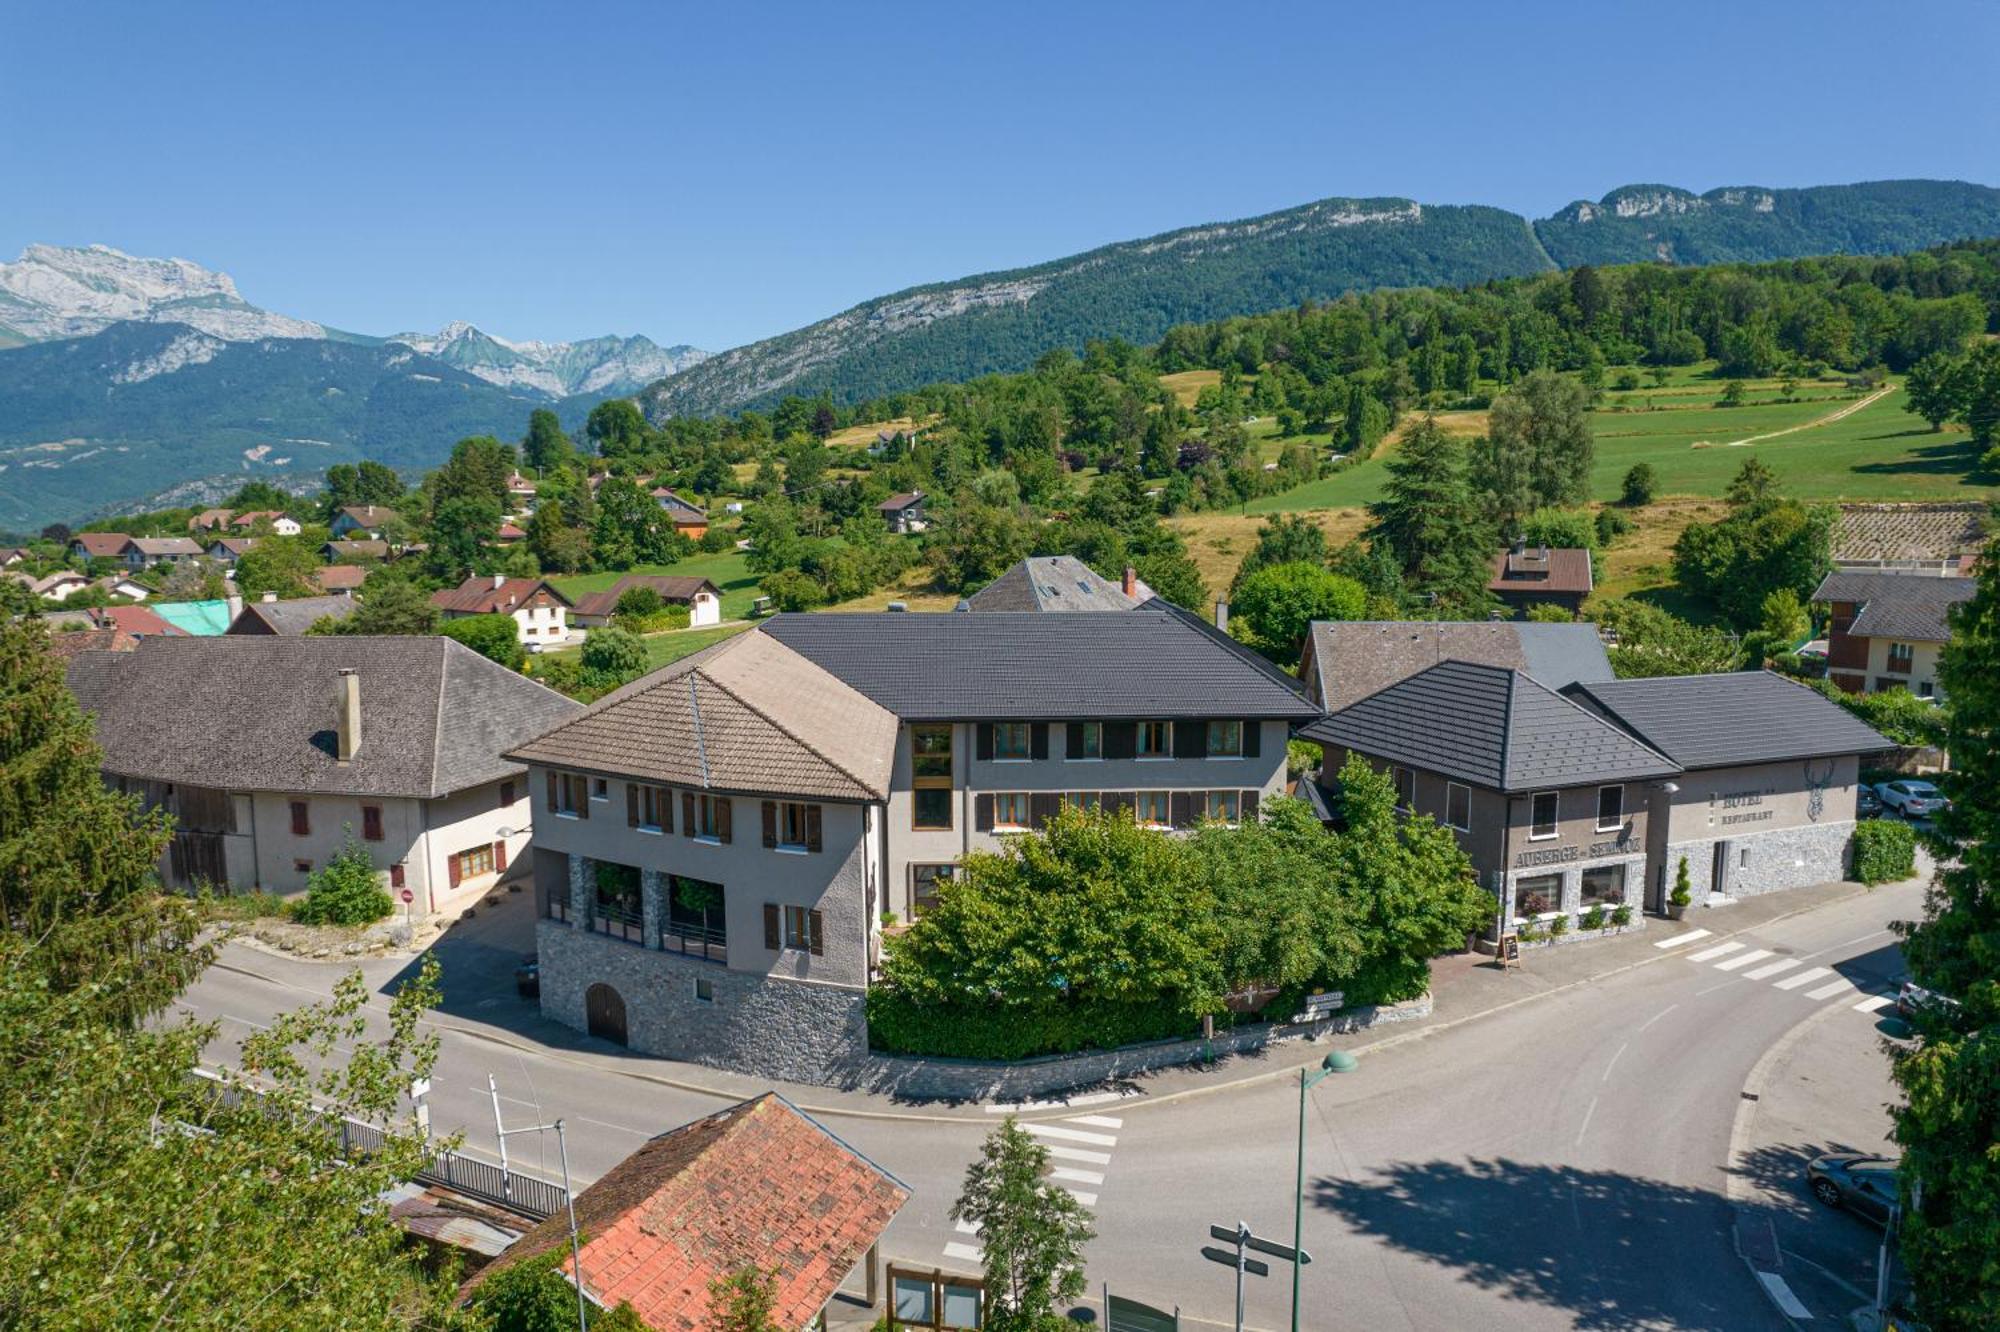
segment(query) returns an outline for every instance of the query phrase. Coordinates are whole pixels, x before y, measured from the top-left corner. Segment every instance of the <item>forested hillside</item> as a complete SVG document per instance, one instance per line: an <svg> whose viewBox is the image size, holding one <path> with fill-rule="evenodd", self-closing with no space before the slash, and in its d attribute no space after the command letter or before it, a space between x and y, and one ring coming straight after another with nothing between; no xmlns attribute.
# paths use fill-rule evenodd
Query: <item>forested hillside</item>
<svg viewBox="0 0 2000 1332"><path fill-rule="evenodd" d="M1682 265L1761 261L1802 255L1903 253L1958 240L2000 234L2000 190L1964 182L1912 180L1792 189L1722 188L1698 195L1670 186L1630 185L1611 192L1598 202L1577 201L1533 226L1548 253L1562 266L1658 261Z"/></svg>

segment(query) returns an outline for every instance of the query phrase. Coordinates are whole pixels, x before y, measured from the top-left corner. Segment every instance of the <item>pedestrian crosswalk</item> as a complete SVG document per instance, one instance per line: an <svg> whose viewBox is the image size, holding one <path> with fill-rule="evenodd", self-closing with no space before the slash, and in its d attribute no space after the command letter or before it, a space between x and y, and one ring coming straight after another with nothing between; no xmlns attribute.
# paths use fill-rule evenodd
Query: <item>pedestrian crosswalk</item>
<svg viewBox="0 0 2000 1332"><path fill-rule="evenodd" d="M1024 1122L1020 1127L1042 1145L1051 1161L1047 1179L1087 1207L1096 1207L1107 1173L1123 1122L1121 1117L1100 1113L1084 1113L1050 1121ZM956 1233L967 1238L949 1240L943 1248L945 1258L976 1268L983 1264L983 1249L976 1243L979 1231L975 1224L962 1220L955 1223ZM1062 1102L1027 1103L1004 1107L1005 1112L1031 1108L1052 1108L1101 1103L1121 1098L1109 1095ZM1003 1108L988 1106L990 1112Z"/></svg>
<svg viewBox="0 0 2000 1332"><path fill-rule="evenodd" d="M1738 980L1767 983L1770 987L1815 1002L1850 1001L1849 1007L1861 1013L1875 1013L1895 1003L1894 995L1868 992L1825 965L1805 966L1804 959L1779 957L1773 949L1752 947L1741 941L1727 940L1681 955L1686 962L1735 975ZM1707 929L1695 929L1655 943L1656 949L1679 949L1713 937Z"/></svg>

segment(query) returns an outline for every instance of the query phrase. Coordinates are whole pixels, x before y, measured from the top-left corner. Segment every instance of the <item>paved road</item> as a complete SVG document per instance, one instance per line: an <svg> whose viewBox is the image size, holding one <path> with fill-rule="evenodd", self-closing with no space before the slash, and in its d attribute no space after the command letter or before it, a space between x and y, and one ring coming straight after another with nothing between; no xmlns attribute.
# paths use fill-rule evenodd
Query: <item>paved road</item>
<svg viewBox="0 0 2000 1332"><path fill-rule="evenodd" d="M1809 1019L1835 1036L1769 1076L1820 1079L1820 1097L1850 1139L1881 1109L1881 1077L1865 995L1889 991L1901 971L1886 922L1916 913L1921 892L1911 884L1846 900L1730 938L1728 910L1646 932L1654 944L1705 926L1708 935L1673 947L1645 948L1641 966L1366 1056L1360 1071L1326 1080L1313 1092L1308 1123L1306 1327L1417 1329L1470 1327L1762 1329L1784 1326L1733 1250L1728 1160L1744 1084L1771 1048ZM1092 1282L1181 1307L1194 1326L1230 1322L1233 1274L1195 1256L1210 1222L1248 1221L1261 1234L1291 1233L1297 1084L1269 1080L1195 1095L1118 1099L1035 1116L1068 1185L1089 1201L1100 1229L1089 1255ZM748 1094L758 1085L620 1051L539 1021L510 988L526 910L519 898L448 935L444 1053L431 1104L439 1131L462 1128L474 1154L493 1154L485 1074L499 1076L510 1123L563 1113L572 1127L571 1164L580 1183L597 1176L649 1135L716 1107L718 1097L670 1084L681 1078ZM918 1195L890 1232L884 1252L903 1260L973 1269L978 1237L959 1233L945 1214L991 1115L959 1107L901 1118L835 1113L829 1126L910 1183ZM329 969L235 949L189 996L194 1011L239 1025L308 999ZM1820 1242L1820 1224L1848 1227L1846 1218L1806 1213L1783 1218L1788 1246L1847 1266L1856 1245ZM1251 1326L1285 1327L1290 1288L1282 1273L1251 1287ZM537 1166L533 1144L517 1138L516 1162ZM370 981L389 982L394 967L373 963ZM884 1101L871 1107L888 1117L912 1110ZM1790 1209L1768 1195L1746 1206ZM539 1164L553 1172L553 1143Z"/></svg>

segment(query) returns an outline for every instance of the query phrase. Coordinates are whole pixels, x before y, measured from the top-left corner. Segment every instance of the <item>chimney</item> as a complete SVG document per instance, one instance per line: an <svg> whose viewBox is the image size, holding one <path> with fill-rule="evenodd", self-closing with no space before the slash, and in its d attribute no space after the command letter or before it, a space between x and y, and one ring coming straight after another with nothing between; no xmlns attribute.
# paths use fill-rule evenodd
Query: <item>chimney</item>
<svg viewBox="0 0 2000 1332"><path fill-rule="evenodd" d="M1128 597L1136 597L1137 585L1136 571L1134 567L1128 564L1123 570L1122 591Z"/></svg>
<svg viewBox="0 0 2000 1332"><path fill-rule="evenodd" d="M504 586L506 579L506 575L498 573L491 575L492 587L497 590Z"/></svg>
<svg viewBox="0 0 2000 1332"><path fill-rule="evenodd" d="M1229 626L1229 603L1227 599L1218 598L1214 605L1214 626L1219 631L1227 633Z"/></svg>
<svg viewBox="0 0 2000 1332"><path fill-rule="evenodd" d="M279 599L277 593L272 590L266 590L261 594L260 601L267 604L274 603Z"/></svg>
<svg viewBox="0 0 2000 1332"><path fill-rule="evenodd" d="M231 592L225 599L228 617L232 623L242 612L244 608L244 598L238 593Z"/></svg>
<svg viewBox="0 0 2000 1332"><path fill-rule="evenodd" d="M361 742L361 720L358 672L351 668L342 668L339 672L337 700L336 757L342 763L351 761L357 753Z"/></svg>

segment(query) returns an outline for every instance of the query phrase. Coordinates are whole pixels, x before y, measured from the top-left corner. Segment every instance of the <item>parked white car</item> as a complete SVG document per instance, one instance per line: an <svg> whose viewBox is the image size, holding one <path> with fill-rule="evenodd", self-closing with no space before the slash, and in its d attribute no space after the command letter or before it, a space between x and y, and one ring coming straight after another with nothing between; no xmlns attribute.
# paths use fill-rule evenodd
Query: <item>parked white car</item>
<svg viewBox="0 0 2000 1332"><path fill-rule="evenodd" d="M1876 791L1887 811L1908 818L1924 818L1946 807L1948 802L1939 790L1930 782L1914 779L1900 779L1878 784Z"/></svg>

